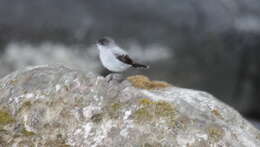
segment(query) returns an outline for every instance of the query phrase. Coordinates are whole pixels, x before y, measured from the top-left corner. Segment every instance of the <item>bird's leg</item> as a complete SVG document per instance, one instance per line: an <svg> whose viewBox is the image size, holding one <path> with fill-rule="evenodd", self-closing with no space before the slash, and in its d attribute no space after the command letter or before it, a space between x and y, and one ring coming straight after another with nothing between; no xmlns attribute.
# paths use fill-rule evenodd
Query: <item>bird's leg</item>
<svg viewBox="0 0 260 147"><path fill-rule="evenodd" d="M123 79L123 75L118 73L112 73L108 74L105 78L108 82L113 81L121 82L125 79Z"/></svg>

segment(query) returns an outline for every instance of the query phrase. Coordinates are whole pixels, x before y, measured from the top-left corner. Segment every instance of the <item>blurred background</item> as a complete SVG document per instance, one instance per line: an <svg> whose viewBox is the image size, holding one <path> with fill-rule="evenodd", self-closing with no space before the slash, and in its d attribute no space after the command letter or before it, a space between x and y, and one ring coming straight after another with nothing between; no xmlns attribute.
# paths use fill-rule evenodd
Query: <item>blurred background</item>
<svg viewBox="0 0 260 147"><path fill-rule="evenodd" d="M191 0L187 1L181 0L123 0L34 0L0 0L0 77L18 69L28 66L44 64L63 64L85 72L106 73L99 61L95 41L104 36L113 37L119 45L127 50L134 59L150 65L150 70L133 70L126 74L145 74L152 79L168 81L176 86L201 90L209 92L235 108L247 118L258 125L260 120L260 0Z"/></svg>

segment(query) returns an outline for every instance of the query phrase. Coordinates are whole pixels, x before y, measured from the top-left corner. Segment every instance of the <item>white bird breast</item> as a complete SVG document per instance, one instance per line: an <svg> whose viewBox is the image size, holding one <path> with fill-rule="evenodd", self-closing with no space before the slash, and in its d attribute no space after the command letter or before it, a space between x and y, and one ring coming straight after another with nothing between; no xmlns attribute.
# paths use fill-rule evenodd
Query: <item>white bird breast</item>
<svg viewBox="0 0 260 147"><path fill-rule="evenodd" d="M103 66L107 68L109 70L115 72L121 72L126 70L132 66L128 64L126 64L117 59L115 55L113 53L111 49L101 46L98 45L99 53L99 57Z"/></svg>

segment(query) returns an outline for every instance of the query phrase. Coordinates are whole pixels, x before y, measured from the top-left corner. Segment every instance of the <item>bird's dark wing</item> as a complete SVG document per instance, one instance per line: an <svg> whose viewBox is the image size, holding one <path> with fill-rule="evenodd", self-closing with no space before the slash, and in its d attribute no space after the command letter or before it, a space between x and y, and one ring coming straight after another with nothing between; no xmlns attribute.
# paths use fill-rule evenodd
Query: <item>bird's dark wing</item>
<svg viewBox="0 0 260 147"><path fill-rule="evenodd" d="M116 54L116 58L122 62L126 64L133 65L133 62L131 58L127 55L126 54L122 55Z"/></svg>

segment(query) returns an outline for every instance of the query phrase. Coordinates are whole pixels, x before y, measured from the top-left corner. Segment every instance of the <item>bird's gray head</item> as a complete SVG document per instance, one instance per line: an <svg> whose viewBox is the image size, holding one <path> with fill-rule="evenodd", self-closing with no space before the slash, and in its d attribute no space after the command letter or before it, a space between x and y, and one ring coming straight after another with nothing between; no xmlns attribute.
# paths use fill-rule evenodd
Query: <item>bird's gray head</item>
<svg viewBox="0 0 260 147"><path fill-rule="evenodd" d="M106 46L109 46L114 44L114 40L108 37L104 37L100 39L95 43L99 46L104 46L102 47Z"/></svg>

